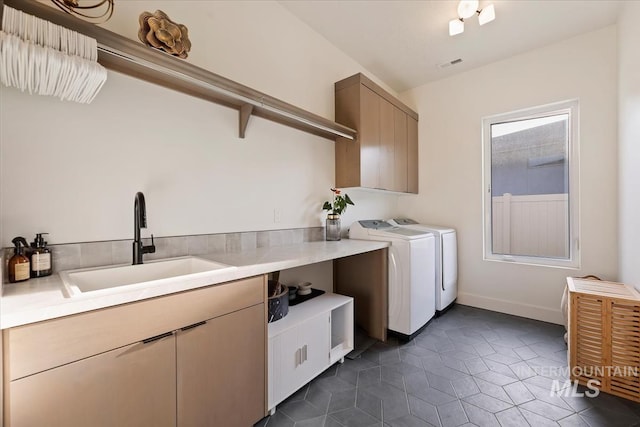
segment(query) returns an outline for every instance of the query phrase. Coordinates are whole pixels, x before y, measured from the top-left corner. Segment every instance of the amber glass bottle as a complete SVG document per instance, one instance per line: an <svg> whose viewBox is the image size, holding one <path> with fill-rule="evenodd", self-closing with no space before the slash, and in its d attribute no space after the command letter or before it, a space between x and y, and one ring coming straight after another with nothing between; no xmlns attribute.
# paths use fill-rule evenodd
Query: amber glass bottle
<svg viewBox="0 0 640 427"><path fill-rule="evenodd" d="M12 242L15 246L15 253L10 259L8 265L8 278L10 283L14 283L28 280L30 277L30 262L28 258L24 253L24 249L27 245L26 240L22 237L17 237L12 240Z"/></svg>

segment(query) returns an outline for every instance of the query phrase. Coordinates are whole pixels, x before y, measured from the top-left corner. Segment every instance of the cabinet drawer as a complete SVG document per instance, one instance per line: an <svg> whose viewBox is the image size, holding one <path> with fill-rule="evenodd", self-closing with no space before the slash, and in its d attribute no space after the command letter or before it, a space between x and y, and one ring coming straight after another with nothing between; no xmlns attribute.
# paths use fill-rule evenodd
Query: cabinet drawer
<svg viewBox="0 0 640 427"><path fill-rule="evenodd" d="M199 322L203 319L210 319L264 302L266 298L265 279L263 275L255 277L151 299L14 328L3 331L5 374L10 381L103 352L117 348Z"/></svg>
<svg viewBox="0 0 640 427"><path fill-rule="evenodd" d="M5 421L7 427L30 427L37 426L60 427L81 427L140 426L175 427L176 376L175 337L170 336L147 344L137 343L91 357L11 382L7 387Z"/></svg>

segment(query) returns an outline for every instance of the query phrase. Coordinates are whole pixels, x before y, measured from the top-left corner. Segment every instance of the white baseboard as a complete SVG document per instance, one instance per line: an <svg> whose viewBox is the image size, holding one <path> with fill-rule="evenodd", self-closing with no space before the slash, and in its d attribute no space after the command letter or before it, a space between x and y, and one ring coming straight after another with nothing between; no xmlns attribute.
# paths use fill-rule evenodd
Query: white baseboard
<svg viewBox="0 0 640 427"><path fill-rule="evenodd" d="M552 323L562 325L564 324L562 313L559 306L561 301L558 301L558 309L555 310L540 306L493 298L472 294L459 292L457 298L457 303L470 306L499 312L528 318Z"/></svg>

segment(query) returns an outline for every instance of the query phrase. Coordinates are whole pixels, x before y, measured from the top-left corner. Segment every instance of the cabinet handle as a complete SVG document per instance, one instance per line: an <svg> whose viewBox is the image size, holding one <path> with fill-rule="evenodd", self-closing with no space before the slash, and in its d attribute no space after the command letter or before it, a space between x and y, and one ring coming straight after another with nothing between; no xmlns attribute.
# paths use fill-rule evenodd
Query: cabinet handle
<svg viewBox="0 0 640 427"><path fill-rule="evenodd" d="M155 336L142 340L142 344L146 344L162 339L173 335L173 334L172 330L171 332L168 332Z"/></svg>
<svg viewBox="0 0 640 427"><path fill-rule="evenodd" d="M198 322L191 325L186 326L181 328L181 331L184 331L195 328L199 326L203 325L207 323L206 321L200 321L202 322Z"/></svg>
<svg viewBox="0 0 640 427"><path fill-rule="evenodd" d="M302 349L300 348L296 350L296 356L295 354L296 360L296 367L302 364Z"/></svg>
<svg viewBox="0 0 640 427"><path fill-rule="evenodd" d="M307 345L305 344L302 348L303 358L303 362L307 361Z"/></svg>

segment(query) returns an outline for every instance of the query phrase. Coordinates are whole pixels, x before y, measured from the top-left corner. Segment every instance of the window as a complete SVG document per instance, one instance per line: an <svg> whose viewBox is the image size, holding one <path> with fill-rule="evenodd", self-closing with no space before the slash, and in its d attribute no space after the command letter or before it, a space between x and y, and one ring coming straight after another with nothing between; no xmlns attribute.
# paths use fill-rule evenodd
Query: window
<svg viewBox="0 0 640 427"><path fill-rule="evenodd" d="M573 268L579 268L578 203L579 168L578 159L578 101L574 100L483 118L484 206L484 259Z"/></svg>

